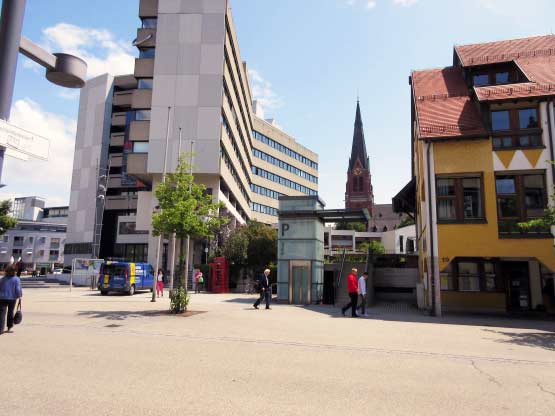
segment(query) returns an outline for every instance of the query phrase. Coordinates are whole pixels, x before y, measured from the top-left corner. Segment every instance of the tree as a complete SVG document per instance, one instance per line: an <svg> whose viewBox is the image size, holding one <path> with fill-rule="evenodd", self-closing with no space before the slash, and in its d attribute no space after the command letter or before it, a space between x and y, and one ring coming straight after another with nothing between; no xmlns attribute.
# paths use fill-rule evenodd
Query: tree
<svg viewBox="0 0 555 416"><path fill-rule="evenodd" d="M336 224L335 229L340 230L353 230L359 232L366 232L367 230L367 224L362 222L346 222L342 221L337 223Z"/></svg>
<svg viewBox="0 0 555 416"><path fill-rule="evenodd" d="M261 270L268 267L277 261L277 230L259 222L251 221L244 227L240 227L234 230L224 243L222 250L223 255L236 264L245 266L252 271Z"/></svg>
<svg viewBox="0 0 555 416"><path fill-rule="evenodd" d="M398 227L398 228L402 228L407 226L414 225L415 223L415 219L408 216L404 218L403 218L400 223Z"/></svg>
<svg viewBox="0 0 555 416"><path fill-rule="evenodd" d="M10 229L15 227L17 223L17 220L9 215L11 212L12 206L12 202L9 200L5 200L0 202L0 235L4 234Z"/></svg>
<svg viewBox="0 0 555 416"><path fill-rule="evenodd" d="M220 215L219 211L224 207L223 203L214 203L211 195L206 193L206 188L203 184L195 184L193 175L189 173L191 166L185 159L191 155L184 154L179 159L178 167L175 172L167 174L165 181L157 185L154 193L159 203L160 210L152 216L153 234L157 236L174 234L182 240L188 235L192 238L200 238L211 237L229 220L226 216ZM185 286L186 278L181 283ZM180 264L184 263L181 258ZM180 254L183 256L183 249Z"/></svg>

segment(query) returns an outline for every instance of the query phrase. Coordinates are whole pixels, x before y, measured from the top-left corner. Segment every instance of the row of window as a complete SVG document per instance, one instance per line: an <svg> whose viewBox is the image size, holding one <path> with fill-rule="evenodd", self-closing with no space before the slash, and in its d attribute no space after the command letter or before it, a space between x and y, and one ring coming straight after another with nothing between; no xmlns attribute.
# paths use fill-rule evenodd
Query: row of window
<svg viewBox="0 0 555 416"><path fill-rule="evenodd" d="M25 245L25 236L13 236L13 245L17 247ZM64 239L63 241L59 238L50 238L50 245L55 248L65 241ZM38 244L45 244L48 237L39 237L37 240ZM32 244L35 242L35 238L36 237L32 236L27 237L28 244ZM9 243L9 235L5 235L1 237L3 243Z"/></svg>
<svg viewBox="0 0 555 416"><path fill-rule="evenodd" d="M234 151L240 163L244 174L247 179L249 178L248 171L245 165L239 149L237 144L237 140L235 138L227 120L223 112L221 116L221 121L222 125L228 136L232 145ZM244 141L243 139L243 144L245 144ZM242 138L242 133L240 137Z"/></svg>
<svg viewBox="0 0 555 416"><path fill-rule="evenodd" d="M251 210L257 212L273 216L277 216L279 211L275 208L260 204L256 203L251 203Z"/></svg>
<svg viewBox="0 0 555 416"><path fill-rule="evenodd" d="M537 132L540 126L537 108L522 108L518 109L498 110L491 112L491 126L494 133L493 142L493 147L497 149L502 148L525 147L537 147L542 146L541 136Z"/></svg>
<svg viewBox="0 0 555 416"><path fill-rule="evenodd" d="M500 273L497 272L495 263L489 261L475 260L457 260L450 263L445 270L443 270L440 276L441 284L441 290L446 291L477 292L490 292L503 291L504 289Z"/></svg>
<svg viewBox="0 0 555 416"><path fill-rule="evenodd" d="M137 230L136 227L136 223L134 222L120 222L119 225L119 234L122 235L131 235L148 234L148 230Z"/></svg>
<svg viewBox="0 0 555 416"><path fill-rule="evenodd" d="M33 255L33 251L24 250L22 249L17 249L15 248L11 250L11 254L10 255L14 257L15 261L16 260L20 257ZM49 250L49 254L50 258L53 258L58 259L60 252L59 250ZM42 257L44 256L46 251L44 250L39 250L38 253L38 257ZM8 254L6 253L1 253L4 254Z"/></svg>
<svg viewBox="0 0 555 416"><path fill-rule="evenodd" d="M353 192L363 192L364 190L364 180L362 176L354 176L352 179L352 188Z"/></svg>
<svg viewBox="0 0 555 416"><path fill-rule="evenodd" d="M278 192L258 185L252 184L251 183L251 188L252 192L271 198L275 199L279 199L279 197L285 195Z"/></svg>
<svg viewBox="0 0 555 416"><path fill-rule="evenodd" d="M236 128L239 134L244 151L250 163L249 152L249 148L245 139L236 111L227 86L226 80L224 78L223 82L224 96L227 102L233 116ZM233 136L230 129L227 129L230 138L233 138ZM244 122L246 122L242 109L241 112ZM241 159L243 159L239 157L239 151L237 156ZM223 115L224 119L226 117ZM248 177L246 173L244 174Z"/></svg>
<svg viewBox="0 0 555 416"><path fill-rule="evenodd" d="M317 195L317 191L306 187L295 182L289 180L278 175L277 175L252 165L252 173L274 182L278 183L284 186L291 188L308 195Z"/></svg>
<svg viewBox="0 0 555 416"><path fill-rule="evenodd" d="M493 85L501 85L516 82L516 75L510 71L506 70L499 71L494 71L482 73L477 74L473 75L473 86L478 87Z"/></svg>
<svg viewBox="0 0 555 416"><path fill-rule="evenodd" d="M250 199L246 190L242 184L241 180L230 158L225 149L222 146L220 149L220 155L225 164L230 171L236 183L247 202L250 202Z"/></svg>
<svg viewBox="0 0 555 416"><path fill-rule="evenodd" d="M517 231L516 224L532 219L543 217L547 204L547 196L545 178L544 174L531 173L521 174L500 174L496 175L495 181L497 202L497 212L500 233L511 233ZM485 220L483 180L481 175L474 176L470 175L462 177L453 177L437 176L436 181L437 215L439 221L448 222L457 222Z"/></svg>
<svg viewBox="0 0 555 416"><path fill-rule="evenodd" d="M254 156L259 158L294 174L315 183L318 183L318 178L315 176L310 174L287 163L268 154L257 149L253 149Z"/></svg>
<svg viewBox="0 0 555 416"><path fill-rule="evenodd" d="M295 159L316 170L318 169L318 164L283 145L269 138L263 134L253 130L253 137L258 140L283 153Z"/></svg>

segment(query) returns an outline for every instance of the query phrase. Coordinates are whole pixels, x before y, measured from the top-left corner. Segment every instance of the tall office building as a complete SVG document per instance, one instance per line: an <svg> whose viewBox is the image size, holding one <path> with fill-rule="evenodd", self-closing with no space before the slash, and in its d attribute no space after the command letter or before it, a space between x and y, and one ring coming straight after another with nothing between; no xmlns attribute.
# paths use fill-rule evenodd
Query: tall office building
<svg viewBox="0 0 555 416"><path fill-rule="evenodd" d="M196 181L205 185L215 200L225 203L222 214L230 216L232 225L245 224L249 219L271 224L277 223L278 197L282 195L318 194L318 157L272 123L255 114L246 65L241 59L229 3L225 0L140 0L139 14L142 24L134 44L139 50L133 75L115 77L104 75L89 81L81 94L65 259L90 256L117 257L155 262L156 239L150 236L150 221L156 202L152 192L163 177L164 165L169 173L177 167L179 150L189 151L194 140L194 173ZM165 264L167 247L161 255Z"/></svg>

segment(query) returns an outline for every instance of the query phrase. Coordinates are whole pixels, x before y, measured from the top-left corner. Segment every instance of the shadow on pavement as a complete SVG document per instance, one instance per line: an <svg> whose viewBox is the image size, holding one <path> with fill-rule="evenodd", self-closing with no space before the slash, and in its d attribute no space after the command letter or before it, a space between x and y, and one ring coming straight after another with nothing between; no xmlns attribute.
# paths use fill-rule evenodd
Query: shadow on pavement
<svg viewBox="0 0 555 416"><path fill-rule="evenodd" d="M78 316L85 316L91 318L112 320L121 321L130 318L153 317L167 316L168 317L188 317L204 313L207 311L188 311L182 314L173 314L168 310L150 310L146 311L79 311Z"/></svg>
<svg viewBox="0 0 555 416"><path fill-rule="evenodd" d="M484 331L507 337L507 339L500 339L495 341L499 343L513 344L521 346L536 347L552 351L555 351L555 333L544 332L536 333L521 333L498 331L486 329Z"/></svg>
<svg viewBox="0 0 555 416"><path fill-rule="evenodd" d="M530 318L480 314L464 314L446 313L441 317L430 316L417 309L416 306L401 302L381 302L367 308L368 317L355 319L375 319L394 322L408 322L430 324L457 325L480 326L514 329L529 329L546 331L545 335L541 333L535 334L545 341L545 345L553 345L555 334L555 321L551 317L544 319L534 319ZM340 306L324 305L313 305L301 307L307 310L328 315L329 317L346 319L341 312ZM525 338L525 334L517 334L505 333L515 336L515 344L518 335L522 335L522 342L534 342L534 337ZM346 312L346 316L350 319L350 310Z"/></svg>

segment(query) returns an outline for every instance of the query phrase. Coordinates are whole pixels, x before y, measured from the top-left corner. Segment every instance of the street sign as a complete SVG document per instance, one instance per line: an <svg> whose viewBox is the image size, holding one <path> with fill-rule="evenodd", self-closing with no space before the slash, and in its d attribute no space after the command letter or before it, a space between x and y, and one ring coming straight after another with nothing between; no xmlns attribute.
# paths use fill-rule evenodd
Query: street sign
<svg viewBox="0 0 555 416"><path fill-rule="evenodd" d="M7 154L14 157L14 152L19 154L19 158L25 159L25 156L29 156L35 158L48 161L50 144L48 139L36 134L15 126L5 121L0 119L0 146L2 146L13 151Z"/></svg>

